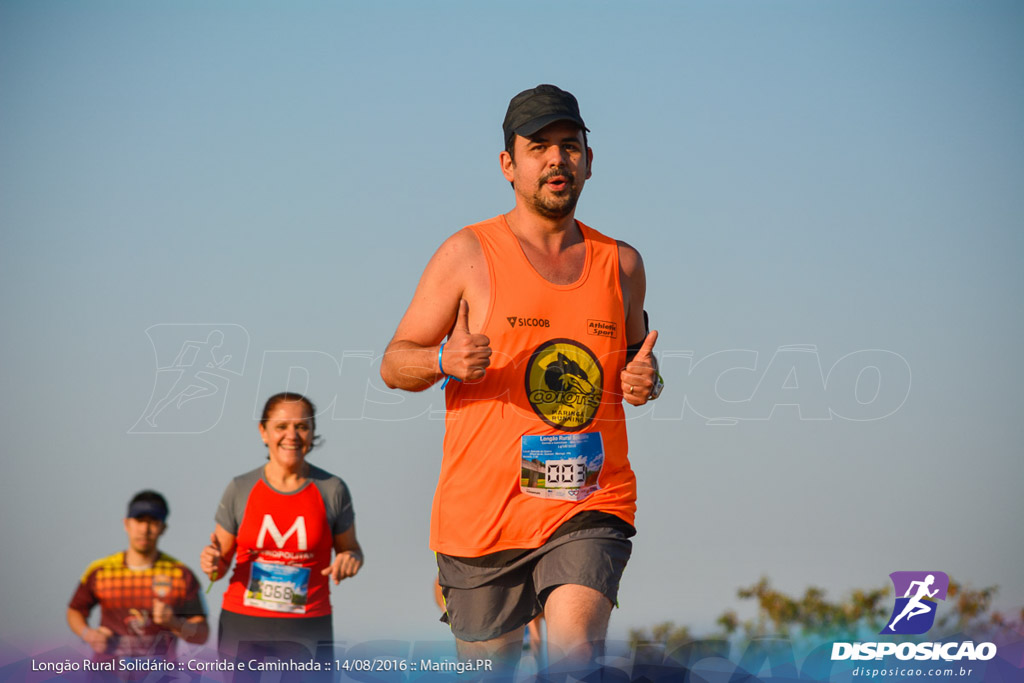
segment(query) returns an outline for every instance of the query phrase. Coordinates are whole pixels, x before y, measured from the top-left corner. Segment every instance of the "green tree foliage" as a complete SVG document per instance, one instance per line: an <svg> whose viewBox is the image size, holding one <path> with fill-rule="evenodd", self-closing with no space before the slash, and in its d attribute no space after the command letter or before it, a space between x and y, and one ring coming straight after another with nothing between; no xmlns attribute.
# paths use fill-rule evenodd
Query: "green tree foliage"
<svg viewBox="0 0 1024 683"><path fill-rule="evenodd" d="M654 660L660 660L664 652L670 652L694 640L689 628L685 626L676 626L672 621L667 621L652 626L649 632L645 629L629 629L628 638L631 646L636 653L637 659L641 661Z"/></svg>

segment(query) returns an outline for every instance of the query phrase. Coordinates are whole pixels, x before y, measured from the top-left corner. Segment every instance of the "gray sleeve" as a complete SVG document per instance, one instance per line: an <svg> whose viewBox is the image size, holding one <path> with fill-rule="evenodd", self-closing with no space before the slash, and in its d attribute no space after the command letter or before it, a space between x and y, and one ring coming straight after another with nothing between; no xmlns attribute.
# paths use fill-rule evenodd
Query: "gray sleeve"
<svg viewBox="0 0 1024 683"><path fill-rule="evenodd" d="M230 533L237 536L245 510L249 494L262 472L262 468L257 468L257 470L235 477L226 488L215 515L215 522Z"/></svg>
<svg viewBox="0 0 1024 683"><path fill-rule="evenodd" d="M313 476L314 482L318 488L324 501L328 523L332 531L332 535L336 536L348 530L354 523L354 510L350 494L347 485L338 477L321 471L319 474L327 476Z"/></svg>
<svg viewBox="0 0 1024 683"><path fill-rule="evenodd" d="M240 520L235 512L234 506L236 483L234 479L227 485L215 515L215 522L231 534L237 535L238 529L240 525Z"/></svg>
<svg viewBox="0 0 1024 683"><path fill-rule="evenodd" d="M354 509L350 493L346 484L342 480L336 479L338 484L335 496L333 523L332 527L334 536L346 532L354 523ZM329 519L332 519L331 514L329 509Z"/></svg>

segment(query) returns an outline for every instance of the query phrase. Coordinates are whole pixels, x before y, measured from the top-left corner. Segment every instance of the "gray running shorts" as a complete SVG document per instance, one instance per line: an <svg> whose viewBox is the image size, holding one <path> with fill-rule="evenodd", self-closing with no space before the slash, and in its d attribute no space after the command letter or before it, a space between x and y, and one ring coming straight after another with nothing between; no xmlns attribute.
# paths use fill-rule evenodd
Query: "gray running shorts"
<svg viewBox="0 0 1024 683"><path fill-rule="evenodd" d="M440 619L450 624L454 635L462 641L483 641L495 638L525 625L540 613L550 591L563 584L583 585L599 591L615 605L620 580L631 553L631 526L618 520L621 524L580 529L554 537L537 549L502 551L476 558L460 558L437 553L439 580L446 603L446 614Z"/></svg>

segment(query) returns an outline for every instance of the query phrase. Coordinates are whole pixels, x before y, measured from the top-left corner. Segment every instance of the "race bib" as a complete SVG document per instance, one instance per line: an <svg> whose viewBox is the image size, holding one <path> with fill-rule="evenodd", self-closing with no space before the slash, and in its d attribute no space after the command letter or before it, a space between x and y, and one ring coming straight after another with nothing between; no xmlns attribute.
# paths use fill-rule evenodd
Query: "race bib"
<svg viewBox="0 0 1024 683"><path fill-rule="evenodd" d="M538 435L524 435L521 440L522 461L521 492L544 498L579 501L584 499L600 488L598 483L604 460L603 440L599 431L580 434Z"/></svg>
<svg viewBox="0 0 1024 683"><path fill-rule="evenodd" d="M310 568L254 561L252 565L250 577L243 601L244 605L273 611L291 613L305 613L310 575Z"/></svg>

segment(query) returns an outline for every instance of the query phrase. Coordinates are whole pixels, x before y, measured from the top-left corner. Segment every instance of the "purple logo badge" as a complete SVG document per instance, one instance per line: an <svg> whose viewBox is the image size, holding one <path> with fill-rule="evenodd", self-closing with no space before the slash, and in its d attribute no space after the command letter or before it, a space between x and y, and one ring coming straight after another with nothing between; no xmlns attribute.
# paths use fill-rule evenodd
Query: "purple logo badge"
<svg viewBox="0 0 1024 683"><path fill-rule="evenodd" d="M949 583L948 575L939 571L900 571L889 574L894 586L896 598L894 608L888 624L879 634L917 635L926 633L933 625L937 608L937 600L945 600Z"/></svg>

